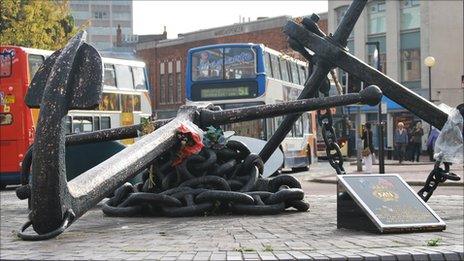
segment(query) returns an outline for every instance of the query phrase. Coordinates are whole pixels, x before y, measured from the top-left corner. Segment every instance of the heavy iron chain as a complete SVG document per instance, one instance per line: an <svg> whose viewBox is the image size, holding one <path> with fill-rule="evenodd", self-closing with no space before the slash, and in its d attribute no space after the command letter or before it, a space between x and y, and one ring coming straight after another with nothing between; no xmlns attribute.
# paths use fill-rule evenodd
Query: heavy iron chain
<svg viewBox="0 0 464 261"><path fill-rule="evenodd" d="M444 169L440 167L442 160L437 160L434 166L434 168L430 173L427 179L423 188L419 190L417 194L426 202L428 201L439 184L445 182L446 180L459 181L460 177L455 174L450 172L450 167L451 163L443 162Z"/></svg>
<svg viewBox="0 0 464 261"><path fill-rule="evenodd" d="M249 149L241 142L229 140L223 149L204 148L199 154L192 155L176 166L171 166L176 154L168 151L154 162L154 174L147 170L143 175L143 182L133 185L126 183L115 191L114 196L104 203L102 209L105 214L111 216L128 216L145 215L177 217L226 213L261 215L268 214L277 214L291 207L299 211L305 211L309 210L309 205L304 199L304 193L298 180L289 175L280 175L271 179L262 177L263 163L258 155L250 153Z"/></svg>
<svg viewBox="0 0 464 261"><path fill-rule="evenodd" d="M325 109L325 113L321 113L321 109L317 111L318 124L322 129L322 135L326 148L325 148L328 161L335 170L338 175L347 174L343 166L343 157L339 145L338 146L335 130L333 126L333 119L330 108ZM329 97L330 83L326 77L325 83L321 85L319 90L325 97Z"/></svg>

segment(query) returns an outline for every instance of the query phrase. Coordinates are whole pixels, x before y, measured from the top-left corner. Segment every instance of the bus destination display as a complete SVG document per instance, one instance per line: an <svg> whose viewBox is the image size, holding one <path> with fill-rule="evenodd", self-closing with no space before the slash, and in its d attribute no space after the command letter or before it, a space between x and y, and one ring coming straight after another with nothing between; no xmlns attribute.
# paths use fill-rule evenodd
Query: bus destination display
<svg viewBox="0 0 464 261"><path fill-rule="evenodd" d="M209 98L230 97L246 97L250 95L248 87L240 86L242 87L215 88L207 88L201 89L201 97L204 98Z"/></svg>

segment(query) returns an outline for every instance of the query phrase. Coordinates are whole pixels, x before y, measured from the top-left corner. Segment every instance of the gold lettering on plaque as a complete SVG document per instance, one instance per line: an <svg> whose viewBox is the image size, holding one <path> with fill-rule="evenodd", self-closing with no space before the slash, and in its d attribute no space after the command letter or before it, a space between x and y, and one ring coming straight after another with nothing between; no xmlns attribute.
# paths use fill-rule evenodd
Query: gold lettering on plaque
<svg viewBox="0 0 464 261"><path fill-rule="evenodd" d="M377 184L372 187L372 192L373 196L385 202L392 201L398 201L399 197L399 196L394 190L394 184L389 181L385 179L380 178Z"/></svg>

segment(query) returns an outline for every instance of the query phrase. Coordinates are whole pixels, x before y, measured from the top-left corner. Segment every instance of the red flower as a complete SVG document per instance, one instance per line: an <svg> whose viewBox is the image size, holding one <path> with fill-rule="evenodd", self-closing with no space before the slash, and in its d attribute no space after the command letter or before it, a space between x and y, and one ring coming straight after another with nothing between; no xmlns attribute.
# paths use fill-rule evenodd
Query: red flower
<svg viewBox="0 0 464 261"><path fill-rule="evenodd" d="M177 158L174 160L172 165L175 166L181 163L185 159L191 155L195 154L201 151L204 146L202 142L202 135L188 126L182 124L177 130L177 135L181 142L181 146L177 154Z"/></svg>

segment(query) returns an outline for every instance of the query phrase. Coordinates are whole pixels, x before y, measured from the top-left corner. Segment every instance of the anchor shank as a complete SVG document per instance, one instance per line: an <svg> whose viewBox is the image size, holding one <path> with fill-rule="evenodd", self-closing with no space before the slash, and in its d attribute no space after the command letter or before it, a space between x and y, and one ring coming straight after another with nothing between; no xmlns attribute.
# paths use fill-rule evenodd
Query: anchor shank
<svg viewBox="0 0 464 261"><path fill-rule="evenodd" d="M201 125L204 127L214 124L218 125L222 124L239 122L272 117L280 116L292 113L301 113L308 111L352 104L357 103L366 103L374 105L380 102L382 95L379 89L375 87L370 87L357 94L350 94L334 97L328 97L308 99L299 100L282 103L256 106L219 111L215 111L205 110L201 111Z"/></svg>

